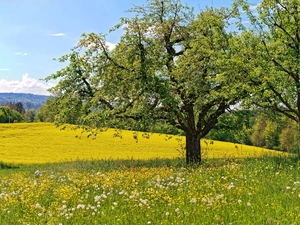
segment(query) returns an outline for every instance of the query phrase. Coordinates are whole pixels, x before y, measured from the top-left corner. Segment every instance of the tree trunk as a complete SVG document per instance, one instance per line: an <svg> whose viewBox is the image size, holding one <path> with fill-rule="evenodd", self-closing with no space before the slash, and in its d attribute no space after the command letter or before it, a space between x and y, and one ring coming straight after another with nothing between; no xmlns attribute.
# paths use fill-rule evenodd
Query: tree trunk
<svg viewBox="0 0 300 225"><path fill-rule="evenodd" d="M201 151L200 136L192 133L187 132L186 135L186 161L187 165L192 164L199 164L201 161Z"/></svg>

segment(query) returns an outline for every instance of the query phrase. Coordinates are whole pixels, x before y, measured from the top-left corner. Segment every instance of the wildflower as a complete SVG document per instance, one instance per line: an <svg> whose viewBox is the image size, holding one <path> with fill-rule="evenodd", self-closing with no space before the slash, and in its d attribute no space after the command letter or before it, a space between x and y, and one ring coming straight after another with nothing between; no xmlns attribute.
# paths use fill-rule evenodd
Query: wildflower
<svg viewBox="0 0 300 225"><path fill-rule="evenodd" d="M230 190L231 189L235 187L233 183L229 183L231 184L226 188Z"/></svg>
<svg viewBox="0 0 300 225"><path fill-rule="evenodd" d="M41 217L42 215L42 213L39 213L38 216Z"/></svg>
<svg viewBox="0 0 300 225"><path fill-rule="evenodd" d="M166 212L166 216L169 216L169 212Z"/></svg>
<svg viewBox="0 0 300 225"><path fill-rule="evenodd" d="M239 199L238 202L239 203L241 203L243 201Z"/></svg>
<svg viewBox="0 0 300 225"><path fill-rule="evenodd" d="M216 200L220 199L224 197L224 194L220 194L216 196Z"/></svg>
<svg viewBox="0 0 300 225"><path fill-rule="evenodd" d="M67 207L68 206L64 205L60 208L58 209L61 210L61 211L67 208Z"/></svg>
<svg viewBox="0 0 300 225"><path fill-rule="evenodd" d="M151 224L151 221L148 221L147 224Z"/></svg>
<svg viewBox="0 0 300 225"><path fill-rule="evenodd" d="M36 170L34 174L36 174L34 175L39 177L42 176L42 173L38 170Z"/></svg>
<svg viewBox="0 0 300 225"><path fill-rule="evenodd" d="M78 204L77 207L77 209L81 209L79 208L84 209L85 209L85 205L83 204Z"/></svg>
<svg viewBox="0 0 300 225"><path fill-rule="evenodd" d="M101 197L97 195L97 196L94 197L94 201L97 202L99 201Z"/></svg>
<svg viewBox="0 0 300 225"><path fill-rule="evenodd" d="M147 199L140 199L141 203L145 204L146 206L147 202Z"/></svg>
<svg viewBox="0 0 300 225"><path fill-rule="evenodd" d="M38 202L35 206L35 208L40 209L42 208L40 204Z"/></svg>
<svg viewBox="0 0 300 225"><path fill-rule="evenodd" d="M196 203L197 200L194 198L193 197L190 201L190 203Z"/></svg>
<svg viewBox="0 0 300 225"><path fill-rule="evenodd" d="M247 206L251 206L251 203L249 202L247 202Z"/></svg>

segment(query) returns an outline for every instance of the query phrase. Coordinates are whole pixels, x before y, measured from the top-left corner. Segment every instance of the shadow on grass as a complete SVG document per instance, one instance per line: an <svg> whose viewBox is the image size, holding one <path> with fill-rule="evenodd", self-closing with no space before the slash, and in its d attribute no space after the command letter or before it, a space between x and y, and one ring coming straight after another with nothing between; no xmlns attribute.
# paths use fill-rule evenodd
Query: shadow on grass
<svg viewBox="0 0 300 225"><path fill-rule="evenodd" d="M248 165L252 165L259 166L258 162L266 161L272 164L276 165L285 166L298 165L299 161L296 156L292 155L293 156L266 156L262 157L242 158L217 158L203 159L201 164L188 166L186 164L185 158L163 159L158 158L154 159L144 160L127 159L127 160L122 159L90 160L80 160L68 162L52 163L45 164L23 165L11 165L0 163L0 169L12 169L19 168L23 171L45 170L58 171L73 171L75 170L79 172L93 171L96 172L101 171L105 172L117 170L126 170L131 169L133 170L143 168L163 168L167 167L174 168L193 168L202 167L209 168L222 167L227 165L233 163Z"/></svg>
<svg viewBox="0 0 300 225"><path fill-rule="evenodd" d="M105 171L103 172L109 171L127 169L150 168L171 167L176 168L185 167L185 159L181 158L167 159L162 159L156 158L158 159L140 160L130 159L126 160L122 159L93 160L79 160L71 162L58 163L54 163L41 165L35 165L35 167L39 167L44 169L63 170L71 170L75 169L79 171Z"/></svg>
<svg viewBox="0 0 300 225"><path fill-rule="evenodd" d="M0 162L0 163L0 169L16 169L20 167L16 165L7 164L2 162Z"/></svg>

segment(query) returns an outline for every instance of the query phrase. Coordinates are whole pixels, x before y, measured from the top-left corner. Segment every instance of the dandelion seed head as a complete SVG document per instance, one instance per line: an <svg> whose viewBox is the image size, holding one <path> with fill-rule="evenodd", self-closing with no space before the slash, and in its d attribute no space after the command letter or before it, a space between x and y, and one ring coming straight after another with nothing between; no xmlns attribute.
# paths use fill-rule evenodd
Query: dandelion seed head
<svg viewBox="0 0 300 225"><path fill-rule="evenodd" d="M198 201L194 198L193 197L190 201L190 203L196 203Z"/></svg>

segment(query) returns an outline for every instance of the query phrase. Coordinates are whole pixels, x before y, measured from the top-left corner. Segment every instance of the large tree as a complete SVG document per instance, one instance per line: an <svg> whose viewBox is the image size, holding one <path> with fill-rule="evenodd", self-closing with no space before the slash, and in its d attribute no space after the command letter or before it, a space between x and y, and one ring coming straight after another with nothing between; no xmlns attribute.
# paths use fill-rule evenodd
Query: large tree
<svg viewBox="0 0 300 225"><path fill-rule="evenodd" d="M135 7L129 11L136 16L129 18L122 18L120 23L111 30L123 29L124 33L119 42L113 50L109 50L104 35L100 34L84 34L78 44L71 53L60 58L61 61L69 61L69 65L63 69L50 76L46 80L60 78L58 85L51 90L56 96L57 107L61 107L55 119L61 123L68 122L67 118L77 113L75 123L91 127L121 127L128 126L132 129L139 130L145 130L156 121L163 121L184 131L186 135L186 157L187 163L199 163L201 159L201 150L200 139L206 135L217 123L218 117L245 95L243 91L230 87L232 78L237 72L231 69L230 63L224 63L232 58L231 41L234 37L233 33L228 32L226 28L231 15L227 10L208 8L195 17L191 8L181 5L179 0L149 0L145 6Z"/></svg>
<svg viewBox="0 0 300 225"><path fill-rule="evenodd" d="M251 97L251 101L261 107L278 112L291 119L297 123L300 128L300 33L300 0L264 0L259 4L254 12L252 7L244 0L240 0L236 2L240 6L247 15L250 22L250 26L244 29L243 35L244 39L244 43L255 43L255 48L248 48L248 52L239 58L247 59L249 72L248 83L253 89L254 93ZM300 136L298 137L299 149L298 154L300 159Z"/></svg>

